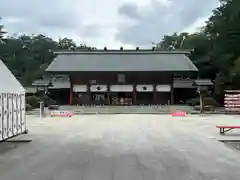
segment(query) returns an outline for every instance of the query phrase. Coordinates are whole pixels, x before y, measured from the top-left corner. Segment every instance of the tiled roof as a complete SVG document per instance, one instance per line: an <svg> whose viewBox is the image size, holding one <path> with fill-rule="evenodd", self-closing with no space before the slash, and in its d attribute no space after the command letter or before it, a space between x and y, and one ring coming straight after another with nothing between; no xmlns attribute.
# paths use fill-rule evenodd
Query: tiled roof
<svg viewBox="0 0 240 180"><path fill-rule="evenodd" d="M196 67L188 57L182 51L138 51L140 52L132 51L96 51L84 51L82 52L75 52L59 53L58 55L49 66L46 71L51 72L77 72L81 71L84 72L105 71L117 71L121 72L132 71L194 71L199 71Z"/></svg>
<svg viewBox="0 0 240 180"><path fill-rule="evenodd" d="M49 82L51 82L53 86L48 88L51 89L66 89L70 88L70 82L68 78L69 77L65 77L49 78L49 77L47 78L36 80L31 84L34 86L48 86Z"/></svg>

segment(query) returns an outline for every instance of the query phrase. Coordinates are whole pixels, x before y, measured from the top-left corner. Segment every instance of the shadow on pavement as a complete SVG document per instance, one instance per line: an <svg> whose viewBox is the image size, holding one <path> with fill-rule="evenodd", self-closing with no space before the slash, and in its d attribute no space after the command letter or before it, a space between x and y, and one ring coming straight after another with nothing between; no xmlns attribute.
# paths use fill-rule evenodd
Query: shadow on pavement
<svg viewBox="0 0 240 180"><path fill-rule="evenodd" d="M225 140L227 141L219 141L225 144L224 145L233 150L236 151L240 152L240 141L238 140L229 140L231 141Z"/></svg>
<svg viewBox="0 0 240 180"><path fill-rule="evenodd" d="M28 143L32 141L27 140L23 141L9 140L7 141L1 142L0 145L0 155L8 152L12 150L16 149L21 146L28 144Z"/></svg>

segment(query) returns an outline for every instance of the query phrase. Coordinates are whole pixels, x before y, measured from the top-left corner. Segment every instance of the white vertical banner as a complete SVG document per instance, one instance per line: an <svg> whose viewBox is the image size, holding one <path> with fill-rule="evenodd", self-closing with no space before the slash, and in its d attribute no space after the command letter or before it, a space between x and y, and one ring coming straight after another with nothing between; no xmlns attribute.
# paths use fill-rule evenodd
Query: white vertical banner
<svg viewBox="0 0 240 180"><path fill-rule="evenodd" d="M8 98L7 93L3 93L3 124L2 122L3 130L3 139L7 139L8 137L8 106L7 108L8 102Z"/></svg>
<svg viewBox="0 0 240 180"><path fill-rule="evenodd" d="M13 120L12 116L13 118L13 112L12 114L13 106L12 104L13 98L12 99L13 95L12 93L8 93L7 97L8 105L8 124L7 122L8 126L8 137L12 137L13 135Z"/></svg>
<svg viewBox="0 0 240 180"><path fill-rule="evenodd" d="M3 139L2 132L3 134L3 123L2 125L3 119L3 97L2 99L3 95L4 94L0 93L0 141L4 140Z"/></svg>
<svg viewBox="0 0 240 180"><path fill-rule="evenodd" d="M20 97L18 93L16 96L16 102L17 106L16 110L17 116L17 123L18 127L17 128L17 134L21 134L22 133L21 126L21 121L20 117L21 119L20 110L20 104L21 106L20 101Z"/></svg>
<svg viewBox="0 0 240 180"><path fill-rule="evenodd" d="M25 105L25 94L21 94L20 98L21 104L21 120L22 132L26 132L26 120Z"/></svg>
<svg viewBox="0 0 240 180"><path fill-rule="evenodd" d="M17 104L16 100L17 98L15 93L13 96L13 135L17 135L17 126L18 128L17 119Z"/></svg>

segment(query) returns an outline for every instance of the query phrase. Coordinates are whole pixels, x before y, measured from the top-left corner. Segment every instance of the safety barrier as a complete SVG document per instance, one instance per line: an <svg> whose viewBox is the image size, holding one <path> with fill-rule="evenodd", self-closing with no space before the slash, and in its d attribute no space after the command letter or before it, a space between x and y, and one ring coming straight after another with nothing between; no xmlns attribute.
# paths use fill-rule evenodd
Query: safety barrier
<svg viewBox="0 0 240 180"><path fill-rule="evenodd" d="M51 111L50 114L51 117L57 117L55 116L60 117L72 117L73 115L73 113L69 111Z"/></svg>
<svg viewBox="0 0 240 180"><path fill-rule="evenodd" d="M176 111L172 113L172 116L176 117L177 116L183 117L187 115L187 112L181 111Z"/></svg>

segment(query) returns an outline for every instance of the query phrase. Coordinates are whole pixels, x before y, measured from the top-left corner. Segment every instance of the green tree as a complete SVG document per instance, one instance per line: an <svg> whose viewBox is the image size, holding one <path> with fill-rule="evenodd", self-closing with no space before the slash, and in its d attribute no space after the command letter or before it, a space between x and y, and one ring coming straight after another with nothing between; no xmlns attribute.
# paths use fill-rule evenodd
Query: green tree
<svg viewBox="0 0 240 180"><path fill-rule="evenodd" d="M230 88L234 89L240 87L240 82L233 81L238 75L237 70L239 65L238 60L239 62L240 52L239 44L240 36L240 23L239 25L240 18L239 13L240 15L240 1L236 0L221 0L221 6L213 11L213 15L209 19L209 20L205 29L205 33L209 36L213 44L213 48L212 52L214 59L214 64L216 67L218 73L222 74L226 80L225 87L222 88Z"/></svg>
<svg viewBox="0 0 240 180"><path fill-rule="evenodd" d="M240 80L239 82L240 74L240 48L239 44L240 38L240 0L221 0L221 5L213 11L212 16L208 20L205 27L203 27L200 31L193 34L182 33L178 34L174 33L173 35L165 35L162 41L156 46L160 48L167 49L172 46L176 49L193 49L190 57L193 62L199 69L199 76L202 78L209 78L215 80L215 87L214 94L217 99L223 99L224 89L240 89ZM184 41L180 40L184 39Z"/></svg>
<svg viewBox="0 0 240 180"><path fill-rule="evenodd" d="M29 85L36 79L41 77L45 75L45 70L55 57L54 51L67 51L87 49L90 48L86 44L82 43L83 44L78 45L71 39L65 38L58 40L60 41L55 41L49 37L42 34L35 35L30 35L32 36L26 35L5 37L3 43L0 43L0 57L12 72L20 81L22 84ZM4 36L3 25L0 25L0 37L2 40Z"/></svg>
<svg viewBox="0 0 240 180"><path fill-rule="evenodd" d="M4 43L3 38L4 40L4 36L6 32L3 30L4 27L5 26L0 24L0 44L3 44ZM1 21L1 16L0 18L0 23Z"/></svg>
<svg viewBox="0 0 240 180"><path fill-rule="evenodd" d="M60 49L67 50L71 50L69 51L73 50L76 50L77 46L75 42L71 39L64 37L66 38L62 38L64 39L59 38L58 45Z"/></svg>

